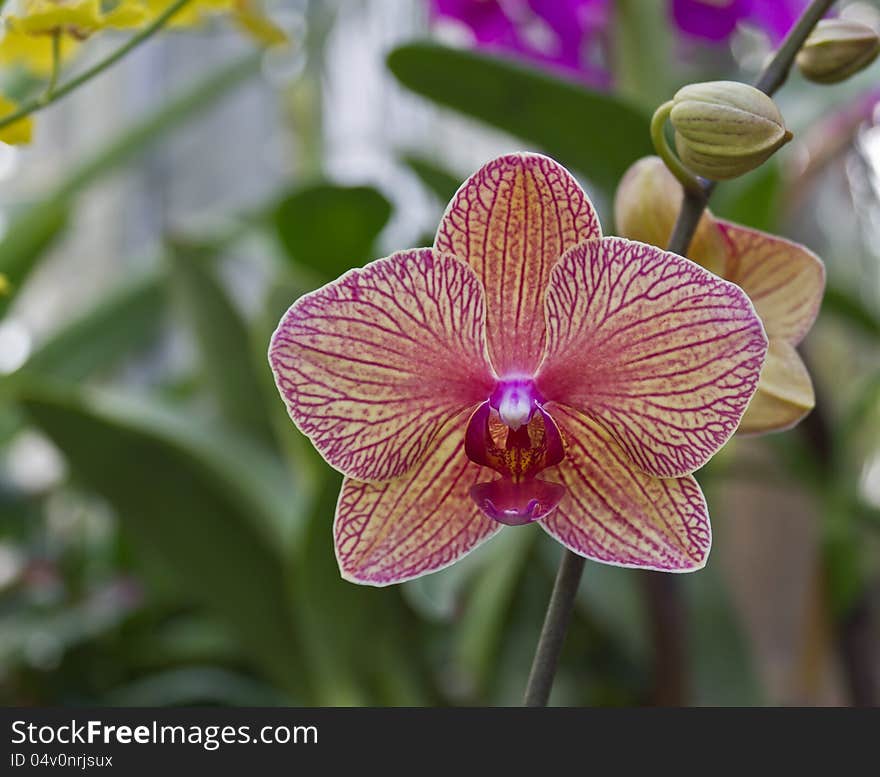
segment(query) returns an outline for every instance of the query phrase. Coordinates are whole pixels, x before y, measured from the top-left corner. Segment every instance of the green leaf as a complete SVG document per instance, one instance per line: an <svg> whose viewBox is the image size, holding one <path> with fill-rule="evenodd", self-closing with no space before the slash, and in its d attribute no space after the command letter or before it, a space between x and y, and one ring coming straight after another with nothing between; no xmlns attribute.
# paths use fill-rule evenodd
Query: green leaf
<svg viewBox="0 0 880 777"><path fill-rule="evenodd" d="M187 319L198 346L199 358L207 387L216 401L223 420L242 433L246 434L272 448L275 444L272 422L267 407L266 385L257 372L254 350L246 324L206 264L206 258L198 250L190 250L182 242L169 246L170 280L173 294Z"/></svg>
<svg viewBox="0 0 880 777"><path fill-rule="evenodd" d="M444 206L451 200L463 181L437 164L424 158L412 155L408 155L403 158L404 162L410 169Z"/></svg>
<svg viewBox="0 0 880 777"><path fill-rule="evenodd" d="M585 177L610 196L626 169L638 158L652 153L648 115L611 95L592 92L577 84L554 77L513 62L430 43L414 43L397 48L389 55L388 66L402 84L425 97L513 134L544 151L566 165L580 171Z"/></svg>
<svg viewBox="0 0 880 777"><path fill-rule="evenodd" d="M374 243L391 215L391 205L385 197L373 188L363 186L347 187L323 183L297 189L282 200L275 213L275 229L281 244L290 260L317 273L323 279L330 280L374 258Z"/></svg>
<svg viewBox="0 0 880 777"><path fill-rule="evenodd" d="M455 651L457 668L464 673L469 685L482 692L487 688L495 668L495 660L501 648L516 593L526 562L538 536L535 530L507 530L493 539L490 547L494 558L475 578L456 635Z"/></svg>
<svg viewBox="0 0 880 777"><path fill-rule="evenodd" d="M136 404L106 396L60 391L43 386L28 386L18 399L32 420L62 450L75 477L87 487L101 494L112 504L138 549L159 563L178 588L208 606L240 640L245 651L288 692L298 694L305 683L298 644L285 595L285 574L279 549L280 542L272 527L279 523L279 511L296 510L296 500L275 462L243 441L215 429L203 430L189 416L160 414Z"/></svg>
<svg viewBox="0 0 880 777"><path fill-rule="evenodd" d="M762 703L762 692L747 640L717 566L711 563L697 574L685 576L682 581L682 594L686 597L688 610L693 614L688 619L688 643L691 647L692 663L690 668L696 704L715 706L753 706Z"/></svg>
<svg viewBox="0 0 880 777"><path fill-rule="evenodd" d="M58 332L33 353L22 369L24 374L73 383L84 380L113 365L136 349L146 345L156 336L165 306L165 293L158 275L153 274L126 284L110 293L95 306Z"/></svg>
<svg viewBox="0 0 880 777"><path fill-rule="evenodd" d="M67 200L56 198L50 198L40 203L28 207L23 214L14 219L0 242L0 274L5 275L10 285L9 293L0 296L0 317L4 314L28 275L38 261L59 238L68 224L71 214Z"/></svg>
<svg viewBox="0 0 880 777"><path fill-rule="evenodd" d="M294 548L292 581L298 621L305 640L305 648L312 671L310 677L319 705L391 704L398 705L426 704L428 697L418 668L419 652L413 649L416 625L407 612L399 588L380 589L353 584L341 578L334 551L332 526L342 478L323 463L316 475L319 486L304 535ZM385 676L390 672L395 674L393 683Z"/></svg>
<svg viewBox="0 0 880 777"><path fill-rule="evenodd" d="M150 707L214 705L231 706L276 706L288 701L278 695L273 689L242 674L226 669L210 666L188 666L157 672L115 689L110 693L108 701L113 706L129 706Z"/></svg>

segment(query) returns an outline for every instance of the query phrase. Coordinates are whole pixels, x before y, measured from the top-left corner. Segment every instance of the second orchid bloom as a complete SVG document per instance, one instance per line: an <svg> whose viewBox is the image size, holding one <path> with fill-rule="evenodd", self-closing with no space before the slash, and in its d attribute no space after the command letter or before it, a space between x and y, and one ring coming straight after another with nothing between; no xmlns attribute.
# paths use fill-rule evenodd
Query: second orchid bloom
<svg viewBox="0 0 880 777"><path fill-rule="evenodd" d="M807 248L782 238L718 219L706 210L687 255L709 270L739 285L751 299L769 337L769 349L756 394L742 420L739 432L760 433L787 429L799 421L814 407L814 394L810 377L796 349L814 322L820 306L825 284L824 266L819 258ZM658 157L647 157L634 164L621 181L614 201L618 231L626 237L660 246L666 245L672 232L682 199L681 187Z"/></svg>
<svg viewBox="0 0 880 777"><path fill-rule="evenodd" d="M520 154L494 159L466 181L447 208L432 248L405 250L352 271L292 304L271 340L268 358L291 417L329 463L345 474L333 531L342 576L359 583L385 586L447 567L505 526L535 522L574 553L611 564L681 572L704 566L712 535L705 500L692 475L733 435L756 389L768 342L751 301L739 287L678 256L638 241L603 237L596 214L584 191L561 165L540 155Z"/></svg>

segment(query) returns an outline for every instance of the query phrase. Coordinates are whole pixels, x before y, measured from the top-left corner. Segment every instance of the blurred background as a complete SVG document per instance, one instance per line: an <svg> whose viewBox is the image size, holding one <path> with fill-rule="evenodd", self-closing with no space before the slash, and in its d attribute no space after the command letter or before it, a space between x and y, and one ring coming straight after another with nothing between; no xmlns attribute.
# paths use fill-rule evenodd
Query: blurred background
<svg viewBox="0 0 880 777"><path fill-rule="evenodd" d="M333 555L331 526L338 481L288 421L265 360L268 339L281 314L298 295L369 259L430 242L444 205L461 181L493 155L521 149L544 150L574 171L592 196L610 233L614 187L630 163L651 151L647 128L653 109L689 80L752 79L805 3L690 0L346 0L285 0L265 7L293 43L263 54L220 17L199 27L166 32L38 118L34 142L25 148L0 144L0 268L14 283L0 304L0 702L6 705L491 705L519 704L561 549L536 526L509 530L452 568L401 586L376 590L341 581ZM821 88L794 73L776 98L796 139L757 172L719 187L711 208L718 215L799 240L824 258L830 279L820 318L802 348L816 382L817 410L786 434L735 440L699 474L710 504L715 540L708 567L695 575L665 577L588 563L552 701L572 705L876 705L880 670L880 70L879 63L844 84ZM110 34L83 45L71 72L99 59L123 39ZM878 3L841 2L836 11L880 26ZM1 70L6 89L19 88L25 76L13 62Z"/></svg>

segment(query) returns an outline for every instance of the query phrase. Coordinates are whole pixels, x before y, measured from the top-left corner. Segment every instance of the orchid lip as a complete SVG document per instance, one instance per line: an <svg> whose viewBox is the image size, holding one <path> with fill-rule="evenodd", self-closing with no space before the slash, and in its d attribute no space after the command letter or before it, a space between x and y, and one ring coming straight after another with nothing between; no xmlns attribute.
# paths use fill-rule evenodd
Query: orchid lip
<svg viewBox="0 0 880 777"><path fill-rule="evenodd" d="M524 525L543 519L556 508L566 492L565 488L561 485L537 479L516 482L506 478L502 478L497 480L473 485L470 490L471 497L483 513L497 522L512 526Z"/></svg>
<svg viewBox="0 0 880 777"><path fill-rule="evenodd" d="M565 455L562 437L554 420L537 402L529 384L520 383L506 393L504 385L474 411L468 424L465 440L465 453L473 462L492 469L501 475L500 479L474 484L469 492L472 499L484 514L495 521L508 525L522 525L543 519L556 508L566 492L564 486L537 478L540 472L561 462ZM529 420L514 427L492 408L495 399L501 407L507 402L514 407L524 396L530 403ZM501 426L499 418L508 428Z"/></svg>

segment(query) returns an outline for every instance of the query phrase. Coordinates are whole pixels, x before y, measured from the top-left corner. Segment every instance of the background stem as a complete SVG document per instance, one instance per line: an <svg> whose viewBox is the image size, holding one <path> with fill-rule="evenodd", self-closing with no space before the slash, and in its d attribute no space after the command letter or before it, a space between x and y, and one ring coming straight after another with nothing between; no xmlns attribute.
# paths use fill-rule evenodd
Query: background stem
<svg viewBox="0 0 880 777"><path fill-rule="evenodd" d="M650 703L656 706L680 707L687 703L690 689L686 669L688 665L687 646L685 637L686 625L686 612L679 576L660 572L643 572L642 577L648 613L648 625L651 643L654 648L652 668L652 686L650 694Z"/></svg>
<svg viewBox="0 0 880 777"><path fill-rule="evenodd" d="M680 706L686 704L688 696L685 637L687 613L678 581L668 581L663 574L643 573L647 604L654 648L654 703L663 705ZM753 84L770 96L784 83L799 50L815 25L833 4L834 0L814 0L788 34L774 56ZM685 256L706 206L715 186L715 182L704 181L701 192L685 189L682 205L667 247L669 251ZM811 438L817 440L831 440L824 430L817 430L810 426ZM822 424L823 417L816 394L816 408L808 418ZM819 449L822 460L827 454Z"/></svg>
<svg viewBox="0 0 880 777"><path fill-rule="evenodd" d="M74 78L62 85L55 87L54 81L57 80L57 72L52 77L52 89L39 97L26 103L12 113L0 118L0 129L1 129L52 104L103 72L151 37L187 4L191 0L176 0L148 26L134 36L104 59Z"/></svg>
<svg viewBox="0 0 880 777"><path fill-rule="evenodd" d="M571 617L574 604L585 562L584 558L565 549L560 563L526 688L523 705L530 707L546 706L550 695L558 663Z"/></svg>

